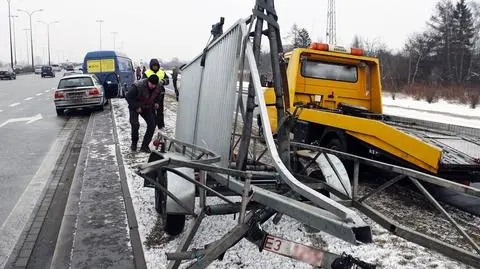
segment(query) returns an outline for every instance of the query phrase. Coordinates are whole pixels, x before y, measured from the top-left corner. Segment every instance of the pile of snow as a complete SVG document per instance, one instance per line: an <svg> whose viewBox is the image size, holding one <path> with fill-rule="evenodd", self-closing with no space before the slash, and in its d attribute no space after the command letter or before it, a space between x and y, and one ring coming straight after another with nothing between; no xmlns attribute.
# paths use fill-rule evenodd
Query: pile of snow
<svg viewBox="0 0 480 269"><path fill-rule="evenodd" d="M459 125L476 128L480 128L480 108L473 109L466 105L449 102L441 99L434 103L429 103L423 100L415 100L414 98L400 94L397 94L394 101L389 94L384 94L382 99L383 105L383 113L386 114L432 121L451 124Z"/></svg>
<svg viewBox="0 0 480 269"><path fill-rule="evenodd" d="M469 268L469 267L391 234L368 218L364 217L371 226L374 243L363 245L352 245L337 238L322 232L312 233L303 225L294 219L285 216L279 224L275 225L269 220L263 227L266 231L274 235L316 247L323 247L325 250L340 254L345 252L365 261L378 264L378 268L396 268L400 269L415 268ZM163 234L159 244L148 248L145 243L152 232L158 217L154 207L154 189L143 187L143 179L134 173L136 165L147 162L148 154L130 152L130 127L128 119L128 108L124 99L111 99L122 155L126 169L127 179L135 210L148 268L166 268L167 262L165 252L174 252L185 235L185 232L176 238L169 238ZM227 252L223 260L214 262L209 268L312 268L309 265L268 252L259 252L255 246L244 239ZM194 240L193 247L201 248L222 236L235 226L237 222L232 215L209 217L204 219ZM177 104L173 96L167 95L165 99L165 117L166 127L164 132L173 137L175 126ZM140 135L145 133L145 123L140 119L141 125ZM207 204L219 203L218 199L209 198ZM193 221L189 218L186 225L187 229L192 225Z"/></svg>

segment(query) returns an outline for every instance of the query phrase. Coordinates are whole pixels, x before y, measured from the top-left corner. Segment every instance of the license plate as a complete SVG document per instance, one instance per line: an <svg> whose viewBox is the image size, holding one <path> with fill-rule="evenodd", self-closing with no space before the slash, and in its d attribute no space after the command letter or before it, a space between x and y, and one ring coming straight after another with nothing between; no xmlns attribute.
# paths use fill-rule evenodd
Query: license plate
<svg viewBox="0 0 480 269"><path fill-rule="evenodd" d="M322 266L322 262L324 257L324 252L320 250L301 244L288 240L270 235L267 236L264 242L263 249L275 253L301 261L305 262L311 265L318 266Z"/></svg>
<svg viewBox="0 0 480 269"><path fill-rule="evenodd" d="M78 93L69 93L68 96L69 99L81 99L86 95L82 92Z"/></svg>

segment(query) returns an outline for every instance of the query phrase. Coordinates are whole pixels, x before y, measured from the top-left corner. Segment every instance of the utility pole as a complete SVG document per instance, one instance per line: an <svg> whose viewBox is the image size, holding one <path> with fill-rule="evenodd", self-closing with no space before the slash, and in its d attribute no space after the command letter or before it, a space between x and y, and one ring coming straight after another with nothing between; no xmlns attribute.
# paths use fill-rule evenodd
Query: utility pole
<svg viewBox="0 0 480 269"><path fill-rule="evenodd" d="M31 54L32 68L33 72L35 68L34 65L34 60L33 43L33 34L32 19L32 15L37 12L43 11L43 9L33 10L35 11L30 12L21 9L17 9L17 11L26 13L29 17L30 25L30 36Z"/></svg>
<svg viewBox="0 0 480 269"><path fill-rule="evenodd" d="M332 44L336 44L336 17L335 4L335 0L328 0L327 22L326 35L326 37L327 43Z"/></svg>
<svg viewBox="0 0 480 269"><path fill-rule="evenodd" d="M102 23L105 21L101 20L96 20L97 23L99 23L99 37L100 47L100 51L102 48Z"/></svg>
<svg viewBox="0 0 480 269"><path fill-rule="evenodd" d="M11 68L14 69L13 56L13 52L12 37L11 20L11 0L7 0L8 4L8 10L9 24L9 28L10 46L10 52L11 64Z"/></svg>
<svg viewBox="0 0 480 269"><path fill-rule="evenodd" d="M17 51L15 29L15 18L18 18L18 15L11 15L11 17L13 21L13 31L12 29L13 35L13 42L14 62L15 67L17 64Z"/></svg>
<svg viewBox="0 0 480 269"><path fill-rule="evenodd" d="M116 35L119 33L117 32L111 32L111 33L113 36L113 49L115 52L116 48Z"/></svg>
<svg viewBox="0 0 480 269"><path fill-rule="evenodd" d="M50 37L50 25L60 22L58 21L53 21L48 23L43 21L37 21L37 22L45 24L47 27L47 35L48 57L48 65L51 66L51 54Z"/></svg>

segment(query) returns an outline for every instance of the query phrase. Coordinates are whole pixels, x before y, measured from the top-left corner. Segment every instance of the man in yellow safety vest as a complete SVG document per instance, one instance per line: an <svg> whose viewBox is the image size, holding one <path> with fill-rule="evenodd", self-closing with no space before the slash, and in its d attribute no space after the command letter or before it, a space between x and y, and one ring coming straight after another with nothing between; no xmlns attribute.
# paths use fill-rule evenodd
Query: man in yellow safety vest
<svg viewBox="0 0 480 269"><path fill-rule="evenodd" d="M161 91L161 100L158 107L155 111L155 121L158 128L161 129L165 127L164 118L164 100L165 90L164 86L169 84L169 78L167 74L162 70L160 69L160 65L158 60L156 59L151 59L150 64L150 69L146 70L145 74L148 79L150 76L155 74L159 79L158 87Z"/></svg>

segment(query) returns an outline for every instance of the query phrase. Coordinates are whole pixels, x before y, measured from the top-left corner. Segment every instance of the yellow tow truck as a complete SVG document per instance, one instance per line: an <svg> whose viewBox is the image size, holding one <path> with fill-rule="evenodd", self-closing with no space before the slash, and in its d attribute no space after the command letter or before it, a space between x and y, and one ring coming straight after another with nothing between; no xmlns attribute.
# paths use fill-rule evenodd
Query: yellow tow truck
<svg viewBox="0 0 480 269"><path fill-rule="evenodd" d="M287 62L288 100L287 108L291 111L299 110L298 120L293 130L294 140L304 143L314 143L318 145L409 167L467 184L480 180L480 164L477 159L449 146L436 135L396 124L388 120L382 113L382 92L379 59L365 56L363 50L356 48L348 48L327 44L313 43L309 48L298 48L284 55ZM264 93L271 126L275 133L277 126L277 115L275 105L275 96L273 88L267 88ZM445 140L445 133L440 137Z"/></svg>

